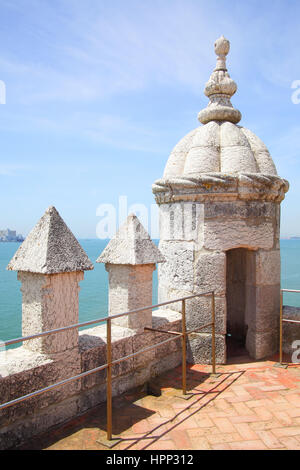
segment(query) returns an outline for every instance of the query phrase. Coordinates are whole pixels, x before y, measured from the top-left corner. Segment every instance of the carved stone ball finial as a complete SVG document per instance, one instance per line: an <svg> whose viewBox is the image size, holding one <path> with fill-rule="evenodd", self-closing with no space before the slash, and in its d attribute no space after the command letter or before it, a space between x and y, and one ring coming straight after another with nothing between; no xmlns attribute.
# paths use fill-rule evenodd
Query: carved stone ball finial
<svg viewBox="0 0 300 470"><path fill-rule="evenodd" d="M230 50L230 42L223 35L218 39L217 39L214 45L216 55L218 56L216 68L215 70L227 70L226 67L226 57Z"/></svg>
<svg viewBox="0 0 300 470"><path fill-rule="evenodd" d="M228 39L227 39L222 35L221 37L217 39L214 46L215 46L215 52L218 56L221 55L225 55L225 56L229 53L230 49L230 43Z"/></svg>
<svg viewBox="0 0 300 470"><path fill-rule="evenodd" d="M211 121L228 121L237 124L241 119L241 113L236 109L233 106L230 99L235 93L237 89L237 85L231 78L226 67L226 57L230 49L230 42L223 35L214 43L215 52L218 56L216 66L209 80L206 84L204 92L207 97L209 97L210 101L207 107L199 112L198 119L202 124L206 124Z"/></svg>

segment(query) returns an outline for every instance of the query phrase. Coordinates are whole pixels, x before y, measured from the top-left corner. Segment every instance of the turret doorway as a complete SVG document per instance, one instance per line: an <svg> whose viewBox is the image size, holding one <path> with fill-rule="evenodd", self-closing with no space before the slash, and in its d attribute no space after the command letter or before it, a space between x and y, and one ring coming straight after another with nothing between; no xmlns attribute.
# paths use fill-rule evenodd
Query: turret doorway
<svg viewBox="0 0 300 470"><path fill-rule="evenodd" d="M255 312L255 290L253 286L255 282L255 252L245 248L239 248L226 251L226 292L227 314L227 334L226 338L227 356L228 359L235 357L249 355L246 346L246 341L249 323Z"/></svg>

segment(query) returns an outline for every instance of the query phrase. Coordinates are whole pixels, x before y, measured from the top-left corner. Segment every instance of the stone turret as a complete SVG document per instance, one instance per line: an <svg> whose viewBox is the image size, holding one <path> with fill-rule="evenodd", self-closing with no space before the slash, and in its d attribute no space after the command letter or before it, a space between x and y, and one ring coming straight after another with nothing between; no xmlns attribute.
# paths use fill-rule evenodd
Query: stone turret
<svg viewBox="0 0 300 470"><path fill-rule="evenodd" d="M18 278L22 283L22 335L26 336L78 323L78 307L79 281L83 280L85 270L93 270L93 265L84 251L55 208L50 207L27 237L10 262L7 269L18 271ZM34 351L51 355L71 349L78 345L78 331L76 329L70 331L24 342L24 347Z"/></svg>
<svg viewBox="0 0 300 470"><path fill-rule="evenodd" d="M205 93L210 99L208 106L199 113L199 120L203 125L192 131L175 146L168 160L163 177L153 185L153 191L160 210L160 250L167 261L159 269L159 300L163 301L188 294L214 290L216 294L216 307L218 340L217 345L219 362L225 362L229 336L240 345L245 345L251 355L258 359L273 353L277 348L280 278L280 204L289 188L288 182L278 176L272 159L264 143L251 131L236 124L241 120L241 113L232 106L231 99L237 89L237 85L229 76L226 65L226 57L230 48L229 41L222 36L215 42L215 51L218 57L216 66L205 88ZM209 302L203 301L187 302L187 318L190 326L196 327L209 318ZM190 360L202 362L208 355L206 349L209 335L205 333L191 340Z"/></svg>
<svg viewBox="0 0 300 470"><path fill-rule="evenodd" d="M98 259L97 263L104 263L109 275L109 315L112 315L152 305L152 276L153 272L156 268L156 263L164 262L164 258L161 254L159 250L151 240L149 235L144 228L135 215L131 214L115 236L109 243ZM114 324L124 327L138 330L152 326L152 310L142 312L119 318L114 320Z"/></svg>

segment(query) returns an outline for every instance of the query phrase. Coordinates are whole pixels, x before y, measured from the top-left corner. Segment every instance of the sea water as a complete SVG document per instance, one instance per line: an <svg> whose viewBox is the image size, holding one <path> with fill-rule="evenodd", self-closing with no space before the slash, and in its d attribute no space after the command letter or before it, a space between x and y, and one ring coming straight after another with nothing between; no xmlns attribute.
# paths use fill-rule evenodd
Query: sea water
<svg viewBox="0 0 300 470"><path fill-rule="evenodd" d="M108 313L108 275L103 264L94 263L105 247L108 241L86 239L80 241L81 245L88 255L94 265L94 270L85 272L84 280L80 282L79 309L79 321L82 322L105 317ZM7 265L20 245L20 243L0 243L0 340L4 341L22 336L21 325L21 305L22 301L20 289L21 284L17 279L17 273L5 270ZM300 240L281 240L281 282L282 288L296 289L300 290ZM284 304L289 305L300 306L300 294L293 294L289 293L284 295ZM154 271L153 280L153 303L157 303L157 271Z"/></svg>

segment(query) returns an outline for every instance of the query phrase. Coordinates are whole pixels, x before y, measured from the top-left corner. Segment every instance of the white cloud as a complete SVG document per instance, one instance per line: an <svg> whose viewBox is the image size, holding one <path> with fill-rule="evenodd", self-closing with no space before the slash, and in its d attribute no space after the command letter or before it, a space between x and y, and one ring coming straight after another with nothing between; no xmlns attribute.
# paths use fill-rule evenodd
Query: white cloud
<svg viewBox="0 0 300 470"><path fill-rule="evenodd" d="M13 86L20 100L29 104L46 101L87 101L144 88L154 82L167 85L186 84L198 91L208 77L206 68L215 61L212 55L213 41L219 33L207 22L202 2L196 5L191 1L190 8L186 8L184 3L174 1L172 10L169 2L165 5L159 1L157 9L154 3L146 4L139 2L129 2L128 9L98 8L97 2L73 3L66 2L68 14L62 17L61 10L55 11L55 6L51 9L47 3L46 12L42 13L40 22L34 31L36 2L31 2L32 17L30 35L37 41L41 41L40 47L45 49L46 54L43 58L38 53L28 57L9 54L0 60L2 70L12 76ZM47 21L45 14L50 15L51 23ZM48 39L51 34L52 42ZM134 12L134 3L137 7Z"/></svg>

